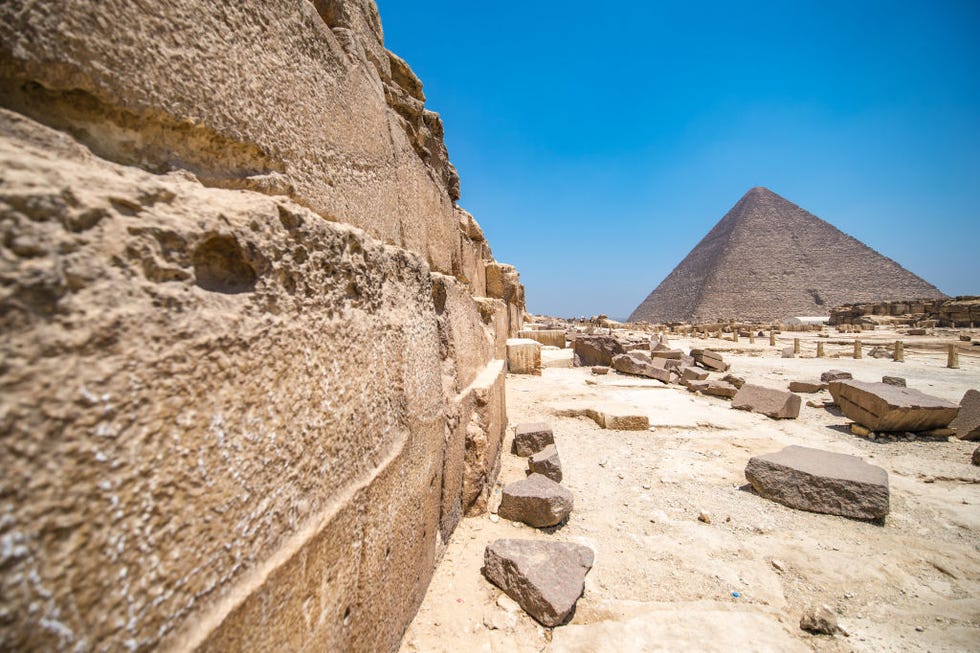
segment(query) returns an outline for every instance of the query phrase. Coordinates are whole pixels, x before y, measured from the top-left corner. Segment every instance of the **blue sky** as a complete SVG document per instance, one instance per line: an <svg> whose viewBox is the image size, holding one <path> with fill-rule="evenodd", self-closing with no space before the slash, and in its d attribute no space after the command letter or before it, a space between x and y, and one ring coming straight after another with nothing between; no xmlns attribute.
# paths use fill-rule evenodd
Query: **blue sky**
<svg viewBox="0 0 980 653"><path fill-rule="evenodd" d="M428 107L443 116L449 153L462 178L461 204L481 222L497 260L517 265L526 286L529 311L554 315L628 315L751 186L765 186L892 258L949 294L980 294L980 2L588 2L573 0L514 3L378 0L388 48L406 59L423 81Z"/></svg>

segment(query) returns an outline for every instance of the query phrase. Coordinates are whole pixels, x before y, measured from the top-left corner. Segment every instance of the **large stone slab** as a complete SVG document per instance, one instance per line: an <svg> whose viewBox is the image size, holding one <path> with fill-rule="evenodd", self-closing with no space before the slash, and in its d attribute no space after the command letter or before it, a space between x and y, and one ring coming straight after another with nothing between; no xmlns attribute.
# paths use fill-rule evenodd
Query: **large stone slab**
<svg viewBox="0 0 980 653"><path fill-rule="evenodd" d="M737 395L738 389L733 385L727 382L719 380L710 380L698 381L687 381L688 390L692 392L700 392L708 395L731 399Z"/></svg>
<svg viewBox="0 0 980 653"><path fill-rule="evenodd" d="M537 341L525 338L513 338L506 341L508 372L515 374L522 374L541 375L541 344Z"/></svg>
<svg viewBox="0 0 980 653"><path fill-rule="evenodd" d="M868 464L859 458L801 446L789 446L780 451L750 458L745 470L745 476L759 495L797 509L861 519L882 519L889 513L889 488L887 472L882 468Z"/></svg>
<svg viewBox="0 0 980 653"><path fill-rule="evenodd" d="M807 381L791 381L788 387L791 392L804 393L815 393L827 389L828 383Z"/></svg>
<svg viewBox="0 0 980 653"><path fill-rule="evenodd" d="M864 382L851 379L839 381L832 381L829 386L830 393L844 415L850 419L874 431L923 431L946 427L957 415L959 408L956 404L926 394L918 390L881 383Z"/></svg>
<svg viewBox="0 0 980 653"><path fill-rule="evenodd" d="M540 343L545 346L553 346L561 348L565 348L566 342L566 332L562 329L524 329L519 332L518 337L523 338L532 339Z"/></svg>
<svg viewBox="0 0 980 653"><path fill-rule="evenodd" d="M554 444L554 438L552 429L547 423L538 422L536 423L523 423L516 426L511 452L524 458L540 451L550 444Z"/></svg>
<svg viewBox="0 0 980 653"><path fill-rule="evenodd" d="M702 349L692 349L690 354L698 364L707 369L715 371L724 372L728 370L730 365L725 362L721 354L712 350Z"/></svg>
<svg viewBox="0 0 980 653"><path fill-rule="evenodd" d="M653 364L649 358L635 352L617 355L612 358L612 366L618 371L628 374L643 376L661 381L667 384L670 380L670 372L663 367Z"/></svg>
<svg viewBox="0 0 980 653"><path fill-rule="evenodd" d="M585 577L594 563L594 553L589 547L571 543L510 539L499 539L487 546L485 550L483 574L491 582L497 586L513 599L531 616L546 627L558 626L565 622L572 613L578 598L583 594Z"/></svg>
<svg viewBox="0 0 980 653"><path fill-rule="evenodd" d="M959 404L959 411L955 419L948 426L956 430L956 437L963 440L980 440L980 391L971 388L964 395Z"/></svg>
<svg viewBox="0 0 980 653"><path fill-rule="evenodd" d="M602 428L610 430L629 430L633 431L646 430L650 427L649 417L627 406L607 405L601 409L589 408L584 411L585 415L592 419Z"/></svg>
<svg viewBox="0 0 980 653"><path fill-rule="evenodd" d="M613 336L603 335L578 335L573 342L573 360L575 366L591 366L600 365L612 367L612 357L616 355L626 353L625 346Z"/></svg>
<svg viewBox="0 0 980 653"><path fill-rule="evenodd" d="M514 521L519 521L538 528L554 526L562 522L572 511L574 501L572 493L567 489L541 474L534 473L524 479L507 484L503 489L501 502L498 511L499 516Z"/></svg>
<svg viewBox="0 0 980 653"><path fill-rule="evenodd" d="M802 403L799 396L791 392L745 383L732 400L732 408L751 411L765 415L774 419L794 419L798 417Z"/></svg>

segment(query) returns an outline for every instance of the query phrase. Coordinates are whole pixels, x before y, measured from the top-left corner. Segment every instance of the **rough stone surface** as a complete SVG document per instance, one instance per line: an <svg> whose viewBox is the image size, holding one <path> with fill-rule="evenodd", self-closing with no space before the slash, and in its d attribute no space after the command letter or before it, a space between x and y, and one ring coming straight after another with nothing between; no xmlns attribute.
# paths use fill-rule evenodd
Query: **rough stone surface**
<svg viewBox="0 0 980 653"><path fill-rule="evenodd" d="M689 381L687 385L689 391L694 392L700 392L704 394L726 398L732 398L736 396L739 391L735 386L724 381L716 380L706 380L702 381Z"/></svg>
<svg viewBox="0 0 980 653"><path fill-rule="evenodd" d="M827 389L828 385L827 383L819 382L821 383L806 381L791 381L788 387L791 392L808 393L815 393Z"/></svg>
<svg viewBox="0 0 980 653"><path fill-rule="evenodd" d="M833 369L822 373L820 378L822 382L826 383L853 378L852 374L849 372Z"/></svg>
<svg viewBox="0 0 980 653"><path fill-rule="evenodd" d="M529 540L501 539L489 544L485 551L483 572L486 578L513 599L531 616L546 627L558 626L565 622L573 612L576 602L583 592L585 577L594 563L594 554L590 548L578 544Z"/></svg>
<svg viewBox="0 0 980 653"><path fill-rule="evenodd" d="M765 188L753 188L746 193L685 258L631 314L629 321L667 322L676 321L701 322L727 318L766 321L793 316L829 315L829 307L857 301L873 301L903 297L942 298L943 294L936 288L902 267L827 223Z"/></svg>
<svg viewBox="0 0 980 653"><path fill-rule="evenodd" d="M907 382L905 378L896 376L882 376L882 383L899 387L907 387Z"/></svg>
<svg viewBox="0 0 980 653"><path fill-rule="evenodd" d="M974 466L980 466L980 445L973 452L971 461Z"/></svg>
<svg viewBox="0 0 980 653"><path fill-rule="evenodd" d="M535 329L533 330L521 330L517 336L521 338L533 339L545 346L554 346L560 348L565 348L566 342L566 334L565 330L553 329Z"/></svg>
<svg viewBox="0 0 980 653"><path fill-rule="evenodd" d="M971 388L964 395L959 404L959 411L955 419L950 422L949 427L955 429L957 437L964 440L980 440L980 391Z"/></svg>
<svg viewBox="0 0 980 653"><path fill-rule="evenodd" d="M556 482L560 483L563 477L561 463L555 444L550 444L540 451L531 455L528 459L528 474L537 473L543 475Z"/></svg>
<svg viewBox="0 0 980 653"><path fill-rule="evenodd" d="M606 406L601 409L590 408L585 410L584 414L593 420L602 428L612 430L627 430L634 431L647 430L650 425L648 415L638 414L626 407L612 406Z"/></svg>
<svg viewBox="0 0 980 653"><path fill-rule="evenodd" d="M598 365L612 367L612 356L627 353L624 345L613 336L595 335L578 335L573 342L573 360L575 366L594 366Z"/></svg>
<svg viewBox="0 0 980 653"><path fill-rule="evenodd" d="M692 349L690 355L695 359L696 363L707 369L714 371L724 372L728 370L730 366L724 360L721 354L712 350L696 349Z"/></svg>
<svg viewBox="0 0 980 653"><path fill-rule="evenodd" d="M850 419L874 431L923 431L947 427L956 416L959 409L956 404L928 395L918 390L881 383L871 383L851 380L834 381L829 384L830 393L843 414Z"/></svg>
<svg viewBox="0 0 980 653"><path fill-rule="evenodd" d="M554 437L552 429L547 423L538 422L536 423L523 423L516 426L511 450L513 454L523 457L530 456L542 450L549 445L554 444Z"/></svg>
<svg viewBox="0 0 980 653"><path fill-rule="evenodd" d="M702 381L707 379L709 375L709 372L695 367L682 367L680 370L682 382L685 381Z"/></svg>
<svg viewBox="0 0 980 653"><path fill-rule="evenodd" d="M810 606L803 612L800 622L800 629L816 634L834 635L841 631L837 620L837 616L829 606L823 605L818 606Z"/></svg>
<svg viewBox="0 0 980 653"><path fill-rule="evenodd" d="M612 366L618 371L627 374L643 376L656 379L666 383L670 382L670 373L667 369L658 366L652 363L649 357L644 357L637 352L630 352L630 353L613 356L612 361Z"/></svg>
<svg viewBox="0 0 980 653"><path fill-rule="evenodd" d="M515 270L501 265L504 299L483 298L492 254L475 220L455 205L459 184L445 151L440 117L425 108L421 84L406 63L384 49L376 6L368 0L293 0L253 4L178 0L160 5L106 2L0 4L0 231L3 447L4 541L17 542L0 575L0 650L393 650L422 597L441 546L465 512L479 510L496 478L505 419L503 363L506 339L520 328L524 296Z"/></svg>
<svg viewBox="0 0 980 653"><path fill-rule="evenodd" d="M506 346L507 350L507 356L508 372L515 374L524 374L541 375L541 344L534 340L523 338L513 338L507 340Z"/></svg>
<svg viewBox="0 0 980 653"><path fill-rule="evenodd" d="M500 505L497 513L500 517L514 521L519 521L538 528L554 526L566 519L573 509L573 496L571 492L553 480L539 473L533 473L524 479L510 483L504 486Z"/></svg>
<svg viewBox="0 0 980 653"><path fill-rule="evenodd" d="M762 414L775 419L793 419L798 418L802 402L799 396L791 392L750 384L745 384L734 397L732 403L732 408L746 410Z"/></svg>
<svg viewBox="0 0 980 653"><path fill-rule="evenodd" d="M757 493L764 497L797 509L861 519L883 519L889 512L889 489L887 472L882 468L868 464L857 457L798 446L789 446L778 452L752 457L746 466L745 475Z"/></svg>
<svg viewBox="0 0 980 653"><path fill-rule="evenodd" d="M592 366L591 373L595 375L607 375L610 368L605 366Z"/></svg>

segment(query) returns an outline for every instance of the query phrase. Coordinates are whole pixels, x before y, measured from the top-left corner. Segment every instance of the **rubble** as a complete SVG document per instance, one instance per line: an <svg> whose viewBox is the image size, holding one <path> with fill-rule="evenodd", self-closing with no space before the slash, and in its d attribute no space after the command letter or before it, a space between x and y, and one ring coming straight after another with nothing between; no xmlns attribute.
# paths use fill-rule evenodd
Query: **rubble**
<svg viewBox="0 0 980 653"><path fill-rule="evenodd" d="M500 505L496 514L503 518L524 523L537 528L555 526L567 518L573 509L574 500L571 492L553 480L541 474L533 473L524 479L510 483L504 486Z"/></svg>

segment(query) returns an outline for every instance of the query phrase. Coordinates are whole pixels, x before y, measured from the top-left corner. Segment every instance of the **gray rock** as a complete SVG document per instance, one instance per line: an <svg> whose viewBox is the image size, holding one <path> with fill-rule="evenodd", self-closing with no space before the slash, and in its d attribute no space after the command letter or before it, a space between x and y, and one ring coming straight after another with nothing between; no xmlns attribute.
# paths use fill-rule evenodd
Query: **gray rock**
<svg viewBox="0 0 980 653"><path fill-rule="evenodd" d="M774 419L794 419L798 417L802 402L799 396L791 392L750 384L745 384L734 397L732 403L732 408L751 411L762 414Z"/></svg>
<svg viewBox="0 0 980 653"><path fill-rule="evenodd" d="M571 513L573 506L573 496L571 492L554 481L541 474L533 473L525 479L510 483L503 487L501 503L498 509L498 515L506 519L522 522L534 527L540 528L554 526L562 522Z"/></svg>
<svg viewBox="0 0 980 653"><path fill-rule="evenodd" d="M907 431L924 431L947 427L957 415L959 408L956 404L926 394L918 390L881 383L870 383L850 379L831 382L829 386L831 395L846 417L876 432Z"/></svg>
<svg viewBox="0 0 980 653"><path fill-rule="evenodd" d="M834 369L822 373L820 378L822 382L829 383L833 381L848 379L853 379L852 373Z"/></svg>
<svg viewBox="0 0 980 653"><path fill-rule="evenodd" d="M827 389L828 385L827 383L820 382L798 381L793 381L789 383L789 389L791 392L806 393L815 393Z"/></svg>
<svg viewBox="0 0 980 653"><path fill-rule="evenodd" d="M560 484L563 477L561 463L558 454L556 446L551 444L528 458L528 474L538 473Z"/></svg>
<svg viewBox="0 0 980 653"><path fill-rule="evenodd" d="M882 376L882 383L899 387L907 387L907 382L905 378L896 376Z"/></svg>
<svg viewBox="0 0 980 653"><path fill-rule="evenodd" d="M526 457L538 452L550 444L554 444L554 437L551 427L546 423L522 423L515 428L515 436L512 445L512 453L522 457Z"/></svg>
<svg viewBox="0 0 980 653"><path fill-rule="evenodd" d="M483 575L518 603L532 617L546 627L558 626L567 620L584 590L584 579L594 563L594 552L587 547L571 543L510 539L499 539L487 546L485 550Z"/></svg>
<svg viewBox="0 0 980 653"><path fill-rule="evenodd" d="M980 391L971 388L964 395L959 404L959 411L955 419L950 422L949 427L955 429L957 438L964 440L980 440Z"/></svg>
<svg viewBox="0 0 980 653"><path fill-rule="evenodd" d="M745 470L745 476L759 495L796 509L861 519L882 519L889 513L889 488L887 472L882 468L868 464L857 457L798 446L789 446L780 451L750 458Z"/></svg>

